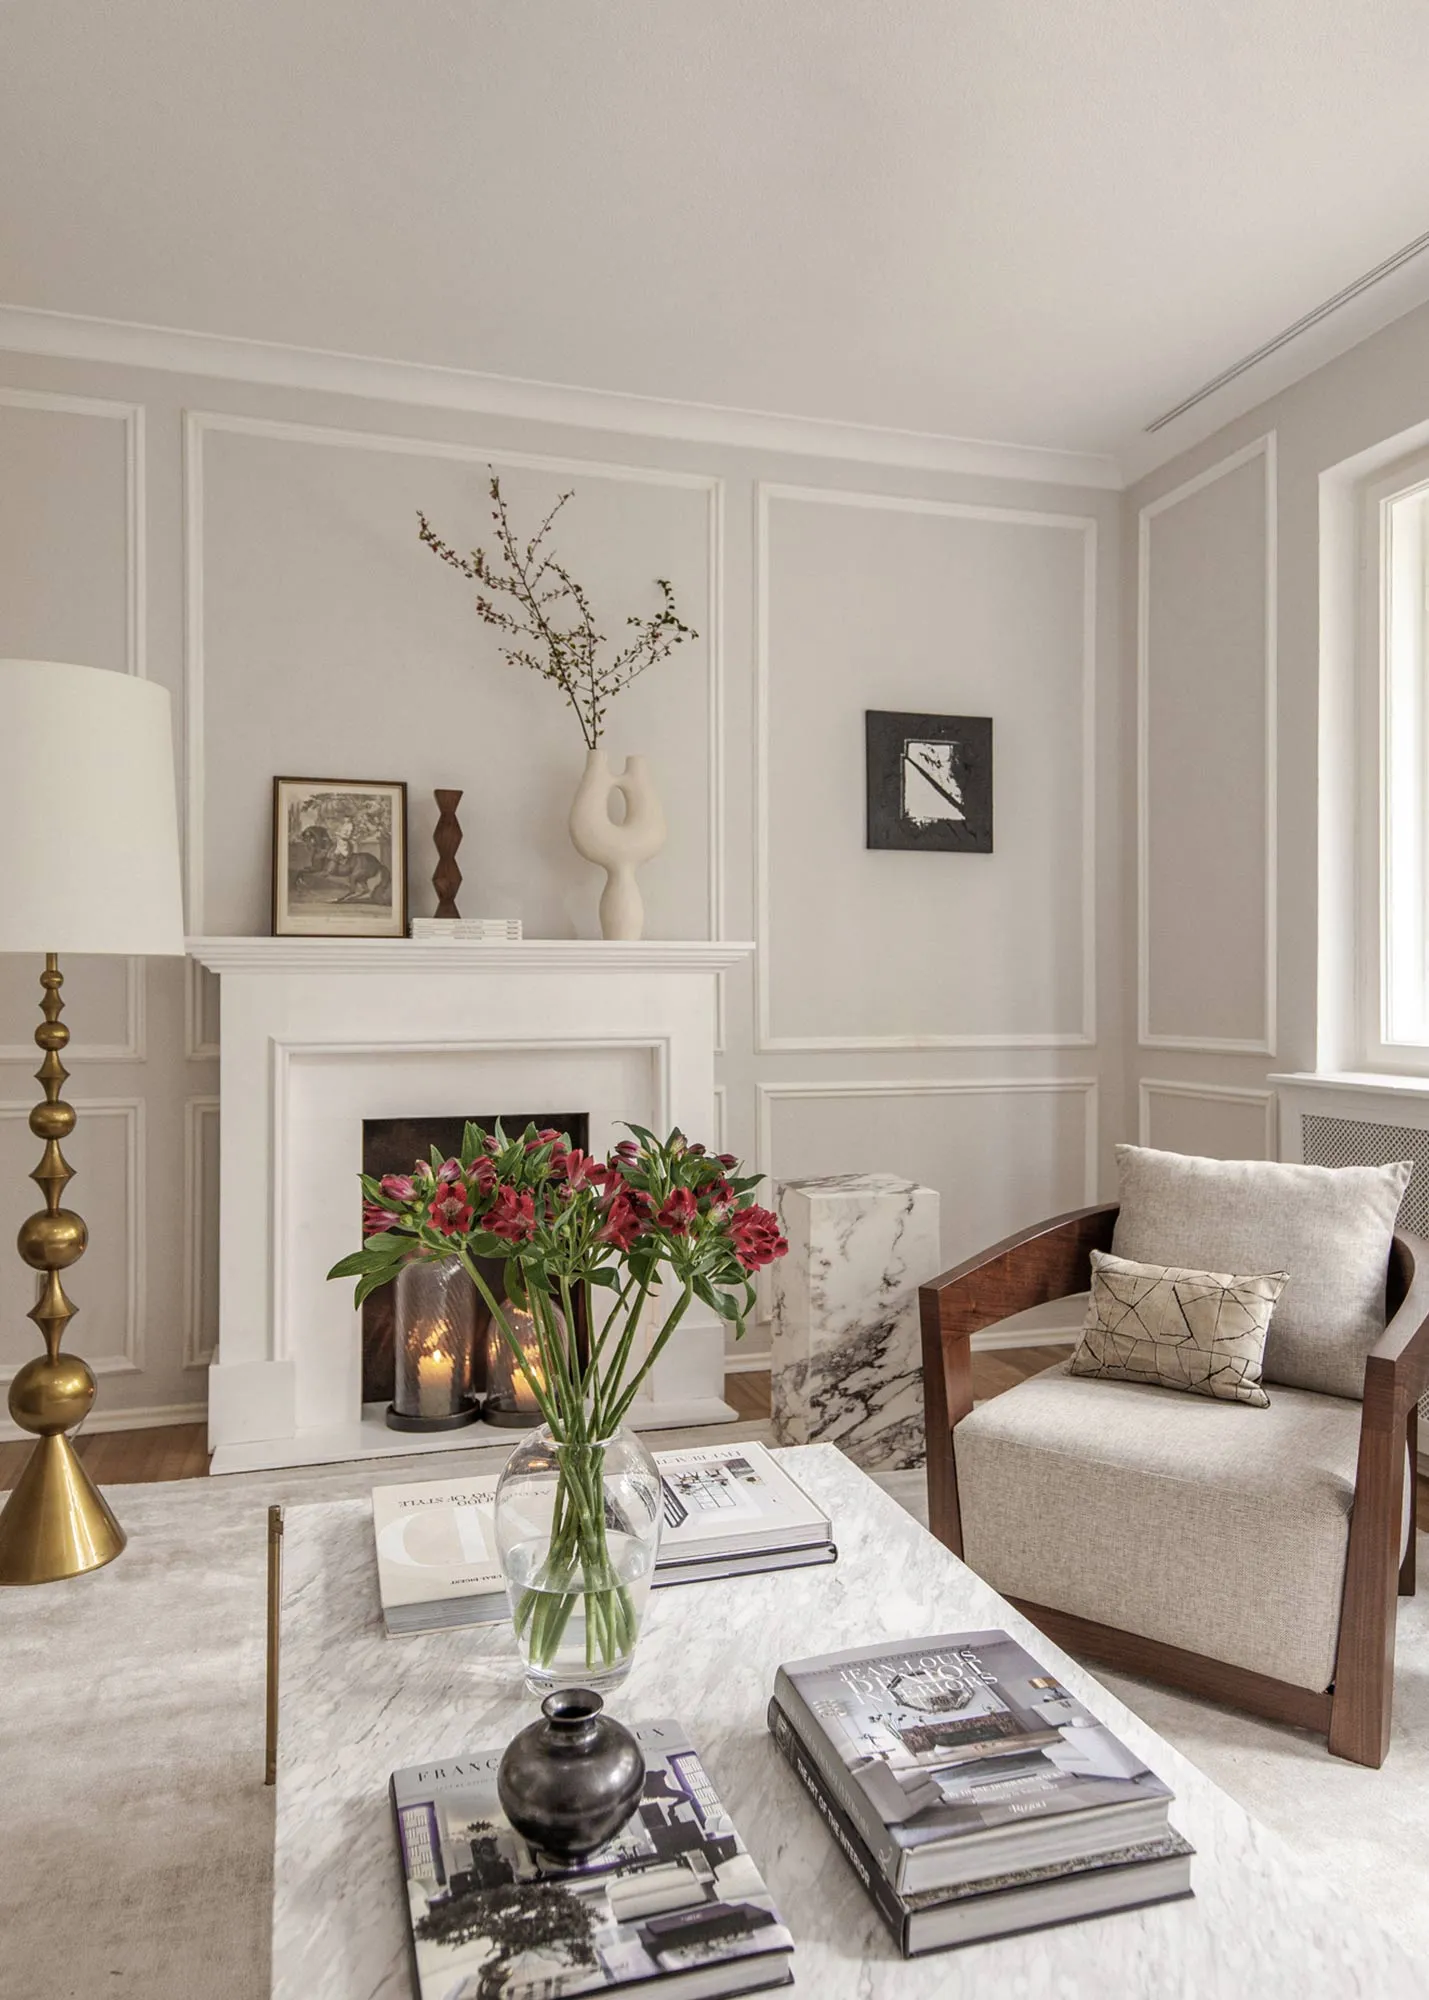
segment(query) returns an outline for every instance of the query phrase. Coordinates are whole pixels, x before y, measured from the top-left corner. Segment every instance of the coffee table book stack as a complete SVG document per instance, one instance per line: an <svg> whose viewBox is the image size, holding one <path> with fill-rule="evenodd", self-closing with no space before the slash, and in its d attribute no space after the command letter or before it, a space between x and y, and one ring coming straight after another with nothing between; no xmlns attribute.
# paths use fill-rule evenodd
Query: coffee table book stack
<svg viewBox="0 0 1429 2000"><path fill-rule="evenodd" d="M663 1525L653 1587L832 1562L836 1557L829 1517L761 1445L738 1443L656 1453L663 1504ZM492 1523L497 1474L461 1480L377 1487L372 1494L379 1591L387 1632L398 1635L499 1620L510 1612Z"/></svg>
<svg viewBox="0 0 1429 2000"><path fill-rule="evenodd" d="M768 1715L770 1730L906 1956L1189 1895L1192 1847L1169 1826L1170 1789L1004 1631L993 1629L841 1651L779 1667Z"/></svg>
<svg viewBox="0 0 1429 2000"><path fill-rule="evenodd" d="M635 1812L616 1836L582 1860L563 1865L540 1853L512 1827L501 1806L497 1782L504 1746L393 1774L391 1789L406 1896L417 2000L486 2000L486 1996L640 1992L656 2000L712 2000L791 1984L793 1940L681 1724L671 1719L631 1725L645 1760L644 1790Z"/></svg>

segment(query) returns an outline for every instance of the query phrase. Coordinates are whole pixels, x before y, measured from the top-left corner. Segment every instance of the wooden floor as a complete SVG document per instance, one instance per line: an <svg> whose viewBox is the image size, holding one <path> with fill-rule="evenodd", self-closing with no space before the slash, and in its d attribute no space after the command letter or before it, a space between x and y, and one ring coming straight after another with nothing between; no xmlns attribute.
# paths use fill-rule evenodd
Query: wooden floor
<svg viewBox="0 0 1429 2000"><path fill-rule="evenodd" d="M76 1450L93 1478L101 1484L144 1483L207 1476L208 1460L205 1426L199 1423L140 1430L104 1432L79 1437ZM980 1399L994 1395L1063 1357L1066 1349L1044 1347L1002 1351L974 1356L974 1394ZM732 1374L726 1378L725 1396L743 1420L761 1421L769 1417L771 1381L767 1372ZM12 1485L30 1448L26 1442L0 1444L0 1491Z"/></svg>
<svg viewBox="0 0 1429 2000"><path fill-rule="evenodd" d="M145 1483L208 1476L206 1428L201 1423L150 1429L99 1433L79 1438L76 1451L94 1479L101 1484ZM1065 1357L1070 1350L1061 1346L1009 1349L973 1355L973 1387L976 1400L989 1399ZM743 1419L756 1423L769 1417L771 1380L765 1371L729 1375L725 1383L725 1397ZM12 1485L31 1446L26 1442L0 1444L0 1492ZM1429 1482L1422 1474L1417 1481L1416 1507L1418 1527L1429 1532Z"/></svg>

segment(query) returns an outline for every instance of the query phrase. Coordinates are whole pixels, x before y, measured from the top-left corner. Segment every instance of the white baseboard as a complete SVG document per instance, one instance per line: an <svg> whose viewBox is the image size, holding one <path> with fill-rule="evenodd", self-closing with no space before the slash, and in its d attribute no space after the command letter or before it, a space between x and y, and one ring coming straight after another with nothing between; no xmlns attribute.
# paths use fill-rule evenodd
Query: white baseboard
<svg viewBox="0 0 1429 2000"><path fill-rule="evenodd" d="M208 1404L200 1402L148 1408L112 1410L97 1409L74 1436L133 1430L193 1423L206 1421ZM33 1436L7 1420L0 1423L0 1441L25 1441Z"/></svg>
<svg viewBox="0 0 1429 2000"><path fill-rule="evenodd" d="M767 1371L771 1365L771 1354L768 1349L750 1352L742 1347L735 1354L725 1354L724 1367L726 1374L737 1374Z"/></svg>

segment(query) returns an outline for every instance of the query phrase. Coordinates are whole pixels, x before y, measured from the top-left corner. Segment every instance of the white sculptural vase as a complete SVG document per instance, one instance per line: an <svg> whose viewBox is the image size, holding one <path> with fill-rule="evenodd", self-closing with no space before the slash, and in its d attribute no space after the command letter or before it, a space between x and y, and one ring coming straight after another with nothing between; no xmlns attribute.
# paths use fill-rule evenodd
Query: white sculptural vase
<svg viewBox="0 0 1429 2000"><path fill-rule="evenodd" d="M568 826L574 847L586 859L607 869L607 882L600 900L599 913L602 937L611 940L638 940L643 934L643 903L634 871L657 854L666 839L666 821L643 756L628 756L623 773L616 777L603 750L596 746L588 751L585 769L573 800ZM620 791L625 801L625 819L616 822L610 815L611 794Z"/></svg>

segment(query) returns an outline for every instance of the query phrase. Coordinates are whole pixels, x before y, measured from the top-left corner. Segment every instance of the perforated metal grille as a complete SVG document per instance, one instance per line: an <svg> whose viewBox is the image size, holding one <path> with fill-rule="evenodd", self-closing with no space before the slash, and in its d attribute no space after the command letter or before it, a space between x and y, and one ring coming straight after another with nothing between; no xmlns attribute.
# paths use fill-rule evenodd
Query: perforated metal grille
<svg viewBox="0 0 1429 2000"><path fill-rule="evenodd" d="M1305 1163L1338 1168L1351 1165L1377 1165L1410 1158L1415 1166L1398 1215L1401 1227L1414 1234L1429 1237L1429 1129L1309 1114L1302 1116L1302 1152ZM1419 1401L1421 1423L1429 1425L1429 1393Z"/></svg>
<svg viewBox="0 0 1429 2000"><path fill-rule="evenodd" d="M1322 1115L1305 1115L1302 1119L1302 1150L1305 1163L1336 1168L1354 1165L1378 1165L1405 1159L1414 1161L1414 1170L1399 1213L1400 1227L1413 1234L1429 1237L1429 1130L1395 1124L1376 1123Z"/></svg>

